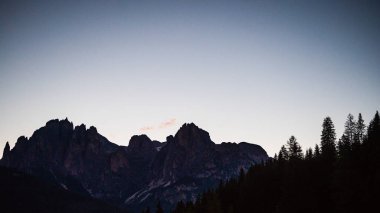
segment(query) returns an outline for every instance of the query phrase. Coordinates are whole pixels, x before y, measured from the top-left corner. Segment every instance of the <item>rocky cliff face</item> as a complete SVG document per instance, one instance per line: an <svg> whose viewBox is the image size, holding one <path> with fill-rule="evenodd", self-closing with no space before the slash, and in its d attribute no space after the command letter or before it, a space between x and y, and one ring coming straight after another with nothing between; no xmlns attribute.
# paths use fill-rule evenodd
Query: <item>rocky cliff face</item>
<svg viewBox="0 0 380 213"><path fill-rule="evenodd" d="M95 127L86 128L83 124L75 127L67 120L51 120L43 127L34 132L30 138L20 137L12 150L7 143L4 149L3 158L0 162L1 165L19 170L57 184L66 190L77 192L137 211L144 207L154 206L158 199L167 210L180 200L195 200L196 196L207 188L214 186L223 180L236 176L241 168L246 169L251 165L265 161L268 157L266 153L260 146L246 143L228 143L216 144L212 142L208 133L193 124L184 124L174 136L168 136L166 142L162 143L149 139L146 135L132 136L128 147L115 145L98 133Z"/></svg>

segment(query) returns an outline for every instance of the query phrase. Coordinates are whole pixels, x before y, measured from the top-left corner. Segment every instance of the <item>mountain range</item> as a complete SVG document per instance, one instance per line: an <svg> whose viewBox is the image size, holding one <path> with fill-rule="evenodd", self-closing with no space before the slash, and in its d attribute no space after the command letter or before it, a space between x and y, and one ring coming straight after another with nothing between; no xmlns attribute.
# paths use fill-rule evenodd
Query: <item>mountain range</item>
<svg viewBox="0 0 380 213"><path fill-rule="evenodd" d="M138 212L146 208L154 208L158 201L166 211L171 210L178 201L195 201L199 194L210 188L217 186L220 182L237 176L241 169L246 170L251 166L266 161L268 156L264 149L258 145L243 142L239 143L226 143L216 144L211 140L209 133L192 123L183 125L174 136L168 136L165 142L151 140L147 135L136 135L131 138L128 146L121 146L113 143L99 133L95 127L86 128L84 124L75 126L67 119L63 120L56 119L48 121L45 126L35 131L30 138L20 136L12 149L6 144L0 164L1 166L17 170L49 183L59 186L62 190L97 199L133 212Z"/></svg>

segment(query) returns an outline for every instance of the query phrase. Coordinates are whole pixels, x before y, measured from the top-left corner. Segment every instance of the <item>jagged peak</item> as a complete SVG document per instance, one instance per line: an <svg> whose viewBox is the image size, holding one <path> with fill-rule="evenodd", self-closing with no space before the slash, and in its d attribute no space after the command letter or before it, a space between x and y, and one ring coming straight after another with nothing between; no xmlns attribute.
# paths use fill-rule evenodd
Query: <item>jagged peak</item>
<svg viewBox="0 0 380 213"><path fill-rule="evenodd" d="M192 123L185 123L181 126L180 130L182 128L199 128L195 123L191 122Z"/></svg>
<svg viewBox="0 0 380 213"><path fill-rule="evenodd" d="M7 156L10 151L10 147L9 142L6 142L6 144L3 151L3 158Z"/></svg>
<svg viewBox="0 0 380 213"><path fill-rule="evenodd" d="M17 143L23 142L28 140L29 139L25 136L20 136L17 140L16 144Z"/></svg>
<svg viewBox="0 0 380 213"><path fill-rule="evenodd" d="M81 125L75 126L74 131L85 132L94 133L98 133L97 128L95 126L91 126L87 129L86 125L82 123Z"/></svg>
<svg viewBox="0 0 380 213"><path fill-rule="evenodd" d="M47 126L58 123L59 121L59 119L52 119L46 122L46 126Z"/></svg>
<svg viewBox="0 0 380 213"><path fill-rule="evenodd" d="M150 138L147 135L143 134L141 135L136 135L132 136L129 142L128 146L128 150L133 151L140 150L150 150L154 148L154 144Z"/></svg>
<svg viewBox="0 0 380 213"><path fill-rule="evenodd" d="M172 135L170 135L166 137L166 142L170 143L174 142L174 136Z"/></svg>
<svg viewBox="0 0 380 213"><path fill-rule="evenodd" d="M59 118L52 119L46 122L46 125L63 122L71 123L73 122L69 121L68 117L65 117L65 119L57 119Z"/></svg>
<svg viewBox="0 0 380 213"><path fill-rule="evenodd" d="M138 141L136 142L141 141L151 141L151 140L146 134L142 134L140 135L133 135L130 140L130 142L133 141Z"/></svg>
<svg viewBox="0 0 380 213"><path fill-rule="evenodd" d="M46 123L45 127L52 128L57 127L61 127L63 126L68 128L73 129L73 123L69 121L67 117L66 118L61 120L57 119L54 119L50 120L47 122Z"/></svg>
<svg viewBox="0 0 380 213"><path fill-rule="evenodd" d="M97 133L97 128L93 126L89 126L91 127L87 130L91 132Z"/></svg>
<svg viewBox="0 0 380 213"><path fill-rule="evenodd" d="M74 127L76 128L73 130L77 131L81 131L85 132L86 130L86 125L84 124L82 124Z"/></svg>
<svg viewBox="0 0 380 213"><path fill-rule="evenodd" d="M203 129L199 128L196 124L192 123L184 123L177 132L176 135L180 132L188 131L191 130L196 131L201 130L199 131L204 131Z"/></svg>
<svg viewBox="0 0 380 213"><path fill-rule="evenodd" d="M192 146L198 144L213 144L210 137L208 132L198 127L198 126L193 123L186 123L181 126L181 127L177 132L174 137L176 142L177 142L181 145L186 146Z"/></svg>

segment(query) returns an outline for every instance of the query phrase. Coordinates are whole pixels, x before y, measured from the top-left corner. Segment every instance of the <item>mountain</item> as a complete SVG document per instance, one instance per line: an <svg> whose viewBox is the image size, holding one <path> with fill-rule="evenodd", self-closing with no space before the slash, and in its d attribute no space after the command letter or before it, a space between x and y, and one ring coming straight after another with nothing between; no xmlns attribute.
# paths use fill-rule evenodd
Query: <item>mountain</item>
<svg viewBox="0 0 380 213"><path fill-rule="evenodd" d="M221 180L225 180L238 175L241 169L247 169L252 165L266 161L268 157L264 149L257 145L246 143L227 143L215 144L210 138L209 133L201 129L194 124L184 124L174 136L168 136L165 142L153 141L145 135L132 136L127 147L114 144L98 133L95 127L86 128L84 124L75 127L67 120L56 120L48 121L45 126L35 131L30 138L20 137L11 150L8 143L4 149L3 157L0 161L0 165L18 170L48 182L61 186L62 189L105 201L111 204L135 211L148 207L153 208L159 200L166 211L172 209L179 200L194 201L200 193L211 187L215 187Z"/></svg>

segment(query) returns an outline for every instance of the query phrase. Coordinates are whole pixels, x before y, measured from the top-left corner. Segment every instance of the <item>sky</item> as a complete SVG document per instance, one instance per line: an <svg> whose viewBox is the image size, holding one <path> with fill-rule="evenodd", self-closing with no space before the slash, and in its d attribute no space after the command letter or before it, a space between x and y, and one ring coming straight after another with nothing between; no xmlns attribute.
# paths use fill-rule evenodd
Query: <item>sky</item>
<svg viewBox="0 0 380 213"><path fill-rule="evenodd" d="M100 133L116 144L127 145L131 136L137 134L146 134L152 139L164 141L167 136L176 132L182 124L192 122L208 132L215 143L245 141L261 145L272 157L293 134L304 150L320 142L321 127L324 117L330 116L335 124L338 137L342 134L345 120L349 112L356 116L360 112L367 123L372 119L376 111L380 109L380 5L374 1L253 1L248 0L226 1L206 1L188 0L166 1L14 1L2 0L0 7L0 148L8 141L12 148L20 135L29 137L49 120L67 118L76 125L96 126Z"/></svg>

